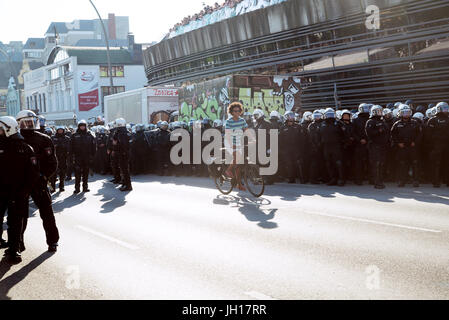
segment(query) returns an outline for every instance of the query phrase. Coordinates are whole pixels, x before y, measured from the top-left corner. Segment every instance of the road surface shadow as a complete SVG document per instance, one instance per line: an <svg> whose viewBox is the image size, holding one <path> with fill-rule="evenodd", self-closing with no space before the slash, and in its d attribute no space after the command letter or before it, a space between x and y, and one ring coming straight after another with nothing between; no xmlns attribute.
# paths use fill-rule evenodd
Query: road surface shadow
<svg viewBox="0 0 449 320"><path fill-rule="evenodd" d="M53 209L55 213L59 213L63 212L64 209L67 209L72 208L81 204L87 200L84 194L82 193L81 193L77 195L72 195L69 197L59 201L55 202L53 202Z"/></svg>
<svg viewBox="0 0 449 320"><path fill-rule="evenodd" d="M4 257L0 262L0 300L12 300L8 295L9 291L16 285L23 281L27 276L29 274L47 260L53 256L53 253L45 252L25 266L11 275L4 279L5 274L11 270L12 265L6 261Z"/></svg>
<svg viewBox="0 0 449 320"><path fill-rule="evenodd" d="M279 227L277 223L272 221L275 217L275 215L278 209L269 209L269 213L264 212L261 207L270 205L272 203L268 199L262 198L255 199L248 197L241 192L237 196L231 195L218 195L214 200L213 198L213 203L217 205L225 205L238 208L238 210L248 221L252 222L256 222L259 227L266 229L275 229Z"/></svg>
<svg viewBox="0 0 449 320"><path fill-rule="evenodd" d="M111 213L117 209L124 206L126 203L126 197L129 193L127 192L125 193L118 190L115 185L107 181L104 181L101 190L100 188L95 196L102 196L101 202L103 202L100 213L106 214Z"/></svg>

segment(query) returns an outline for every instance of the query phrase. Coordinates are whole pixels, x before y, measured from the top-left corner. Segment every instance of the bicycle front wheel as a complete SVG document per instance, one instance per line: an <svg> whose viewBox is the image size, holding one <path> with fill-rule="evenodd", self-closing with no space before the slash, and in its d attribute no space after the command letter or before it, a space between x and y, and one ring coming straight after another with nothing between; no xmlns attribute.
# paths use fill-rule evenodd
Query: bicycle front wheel
<svg viewBox="0 0 449 320"><path fill-rule="evenodd" d="M224 170L225 166L219 166L217 169L217 173L215 177L215 184L217 188L222 194L227 195L231 193L233 189L235 184L234 184L233 180L225 176Z"/></svg>
<svg viewBox="0 0 449 320"><path fill-rule="evenodd" d="M250 165L246 167L244 178L245 182L245 184L249 192L254 196L258 198L262 196L264 192L265 188L265 183L263 178L260 174L258 166L252 165Z"/></svg>

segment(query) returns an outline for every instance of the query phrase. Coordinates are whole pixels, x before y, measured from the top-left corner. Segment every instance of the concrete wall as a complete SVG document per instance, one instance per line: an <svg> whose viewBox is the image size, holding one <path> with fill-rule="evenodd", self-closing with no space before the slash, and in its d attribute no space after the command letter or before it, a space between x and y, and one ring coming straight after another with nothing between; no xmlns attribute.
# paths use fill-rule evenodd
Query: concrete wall
<svg viewBox="0 0 449 320"><path fill-rule="evenodd" d="M149 56L150 66L210 49L217 48L283 31L323 22L352 14L365 12L367 5L377 5L380 9L384 8L416 1L416 0L296 0L291 0L286 2L252 12L213 24L161 42L147 49L144 54Z"/></svg>

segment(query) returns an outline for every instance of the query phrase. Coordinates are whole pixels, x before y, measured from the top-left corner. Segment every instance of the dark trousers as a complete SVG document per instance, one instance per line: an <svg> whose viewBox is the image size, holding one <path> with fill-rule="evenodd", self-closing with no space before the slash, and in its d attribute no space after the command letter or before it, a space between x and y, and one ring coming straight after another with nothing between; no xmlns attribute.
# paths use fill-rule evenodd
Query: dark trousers
<svg viewBox="0 0 449 320"><path fill-rule="evenodd" d="M396 151L397 161L399 165L398 169L399 175L399 181L404 184L408 182L409 174L409 170L412 166L413 176L413 182L419 182L418 165L418 158L417 151L416 147L406 146L408 147L400 148L398 147Z"/></svg>
<svg viewBox="0 0 449 320"><path fill-rule="evenodd" d="M370 144L369 147L369 160L371 171L371 176L376 186L383 185L384 181L384 169L386 161L387 153L387 145L382 145Z"/></svg>
<svg viewBox="0 0 449 320"><path fill-rule="evenodd" d="M128 186L126 187L131 187L131 183L129 165L129 157L126 155L121 155L120 158L120 169L122 180L123 185Z"/></svg>
<svg viewBox="0 0 449 320"><path fill-rule="evenodd" d="M23 245L24 242L23 235L29 213L29 197L16 197L16 198L8 202L8 217L7 221L8 227L8 241L11 252L21 252L21 244Z"/></svg>
<svg viewBox="0 0 449 320"><path fill-rule="evenodd" d="M41 179L36 187L32 190L31 195L32 200L39 210L40 216L43 222L43 226L45 231L47 244L50 245L58 243L59 239L59 234L55 219L53 210L52 205L52 200L45 181ZM27 224L27 220L26 218L23 225L22 238L26 228ZM28 219L28 213L27 216Z"/></svg>
<svg viewBox="0 0 449 320"><path fill-rule="evenodd" d="M363 183L367 176L368 160L368 150L366 145L358 145L355 147L354 154L355 159L354 166L354 178L356 183Z"/></svg>
<svg viewBox="0 0 449 320"><path fill-rule="evenodd" d="M333 184L339 180L342 181L344 180L343 171L343 157L342 148L338 146L324 146L323 151L324 157L329 178Z"/></svg>
<svg viewBox="0 0 449 320"><path fill-rule="evenodd" d="M51 184L54 190L55 188L56 190L56 180L59 176L59 187L60 189L64 189L64 183L66 176L67 172L66 159L59 159L58 157L58 168L56 172L51 178Z"/></svg>
<svg viewBox="0 0 449 320"><path fill-rule="evenodd" d="M115 180L119 181L121 180L120 171L120 163L118 154L115 151L113 156L111 153L111 165L112 173L113 175Z"/></svg>
<svg viewBox="0 0 449 320"><path fill-rule="evenodd" d="M439 144L435 144L430 154L430 162L433 168L432 176L432 183L435 185L440 185L442 181L448 183L447 179L444 175L448 173L444 170L443 165L446 165L449 157L448 147L444 145Z"/></svg>
<svg viewBox="0 0 449 320"><path fill-rule="evenodd" d="M89 161L86 159L75 159L75 188L76 190L80 190L81 180L84 189L88 189L89 168L90 169L89 165Z"/></svg>

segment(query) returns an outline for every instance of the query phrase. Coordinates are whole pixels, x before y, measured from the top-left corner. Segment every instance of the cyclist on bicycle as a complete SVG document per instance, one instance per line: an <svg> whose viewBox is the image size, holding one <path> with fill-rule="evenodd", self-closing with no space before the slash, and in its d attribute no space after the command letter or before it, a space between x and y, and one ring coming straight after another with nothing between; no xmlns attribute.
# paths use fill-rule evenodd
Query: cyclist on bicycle
<svg viewBox="0 0 449 320"><path fill-rule="evenodd" d="M226 175L229 177L234 178L233 171L234 167L236 167L236 178L238 185L238 189L242 191L246 191L246 188L242 185L239 167L236 163L237 153L242 154L244 151L244 147L241 142L242 142L242 133L248 129L248 125L244 118L241 117L243 110L242 104L238 102L235 102L229 105L228 111L231 116L226 122L225 129L231 134L226 136L226 148L228 152L232 153L233 157L233 162L226 171Z"/></svg>

